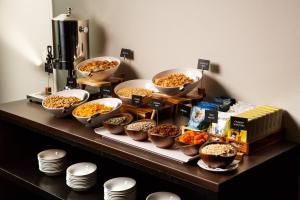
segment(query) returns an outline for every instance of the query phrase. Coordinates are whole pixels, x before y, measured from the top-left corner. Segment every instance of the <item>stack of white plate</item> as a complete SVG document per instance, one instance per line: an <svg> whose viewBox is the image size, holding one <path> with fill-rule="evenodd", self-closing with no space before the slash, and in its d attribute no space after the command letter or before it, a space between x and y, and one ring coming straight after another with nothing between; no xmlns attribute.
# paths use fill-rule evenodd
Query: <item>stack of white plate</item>
<svg viewBox="0 0 300 200"><path fill-rule="evenodd" d="M50 149L39 152L37 156L38 158L39 170L44 173L50 176L54 176L60 174L65 170L66 164L66 151L59 149Z"/></svg>
<svg viewBox="0 0 300 200"><path fill-rule="evenodd" d="M135 200L136 198L136 182L134 179L126 177L117 177L119 178L114 178L109 180L104 183L104 200Z"/></svg>
<svg viewBox="0 0 300 200"><path fill-rule="evenodd" d="M95 164L88 162L80 162L82 163L77 163L72 165L67 168L66 177L66 184L74 190L77 191L83 191L87 190L96 184L97 180L97 167Z"/></svg>

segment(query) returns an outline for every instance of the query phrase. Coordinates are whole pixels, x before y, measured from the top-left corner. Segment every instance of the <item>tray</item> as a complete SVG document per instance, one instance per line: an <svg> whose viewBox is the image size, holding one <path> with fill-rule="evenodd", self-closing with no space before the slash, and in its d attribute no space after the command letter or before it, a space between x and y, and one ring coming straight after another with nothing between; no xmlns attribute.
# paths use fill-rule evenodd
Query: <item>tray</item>
<svg viewBox="0 0 300 200"><path fill-rule="evenodd" d="M182 163L186 163L199 157L199 155L193 156L193 157L185 155L179 150L174 148L166 149L159 148L149 141L144 141L142 142L133 140L125 134L123 135L116 135L112 134L106 129L102 127L101 127L94 129L95 133L96 133L106 138L116 141L144 150L175 161Z"/></svg>

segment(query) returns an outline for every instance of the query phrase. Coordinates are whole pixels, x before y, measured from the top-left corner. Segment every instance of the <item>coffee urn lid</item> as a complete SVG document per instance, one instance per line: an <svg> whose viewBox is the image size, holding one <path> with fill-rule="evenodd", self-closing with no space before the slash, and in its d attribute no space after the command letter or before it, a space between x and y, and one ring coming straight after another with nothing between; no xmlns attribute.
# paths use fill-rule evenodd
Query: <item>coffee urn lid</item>
<svg viewBox="0 0 300 200"><path fill-rule="evenodd" d="M71 8L68 8L68 13L66 14L61 14L56 17L55 17L51 20L58 21L78 21L78 19L72 16L71 15Z"/></svg>

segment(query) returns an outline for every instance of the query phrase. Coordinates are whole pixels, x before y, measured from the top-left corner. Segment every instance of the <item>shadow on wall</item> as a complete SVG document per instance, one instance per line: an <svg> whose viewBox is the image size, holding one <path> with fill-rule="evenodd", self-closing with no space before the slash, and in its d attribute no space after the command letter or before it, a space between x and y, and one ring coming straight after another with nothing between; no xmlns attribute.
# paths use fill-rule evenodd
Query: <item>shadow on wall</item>
<svg viewBox="0 0 300 200"><path fill-rule="evenodd" d="M206 100L211 101L209 100L213 100L216 96L230 96L230 93L216 80L209 76L204 74L202 80L203 87L205 88L206 94Z"/></svg>
<svg viewBox="0 0 300 200"><path fill-rule="evenodd" d="M125 76L125 80L128 80L135 79L139 78L136 72L132 66L133 65L131 65L127 63L121 62L121 63L116 73L116 75L121 75L121 74Z"/></svg>
<svg viewBox="0 0 300 200"><path fill-rule="evenodd" d="M99 22L95 21L93 17L90 20L90 27L91 27L89 43L90 45L90 57L96 57L101 55L105 55L107 40L107 38L104 27ZM93 43L90 42L93 41Z"/></svg>
<svg viewBox="0 0 300 200"><path fill-rule="evenodd" d="M210 66L210 71L215 74L220 74L221 73L220 69L220 65L216 63L211 63Z"/></svg>
<svg viewBox="0 0 300 200"><path fill-rule="evenodd" d="M285 111L283 115L283 119L282 126L283 127L285 131L285 135L286 139L287 139L294 142L300 143L300 135L299 137L300 132L300 128L296 121L293 118L288 111Z"/></svg>

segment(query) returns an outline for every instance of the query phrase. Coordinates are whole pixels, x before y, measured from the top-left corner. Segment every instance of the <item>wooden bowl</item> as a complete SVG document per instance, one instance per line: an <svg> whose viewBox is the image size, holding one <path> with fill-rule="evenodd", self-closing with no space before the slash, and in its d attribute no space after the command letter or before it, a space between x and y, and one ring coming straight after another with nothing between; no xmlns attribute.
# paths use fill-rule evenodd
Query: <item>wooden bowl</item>
<svg viewBox="0 0 300 200"><path fill-rule="evenodd" d="M175 136L162 135L155 133L154 134L154 129L159 127L160 126L153 128L148 131L149 138L151 142L155 144L157 147L162 148L170 148L175 142L175 138L179 136L181 133L180 134L180 129L178 129L178 134L174 135ZM177 126L173 125L171 126L173 126L177 128ZM161 126L164 124L160 125Z"/></svg>
<svg viewBox="0 0 300 200"><path fill-rule="evenodd" d="M122 134L124 131L124 126L125 126L132 122L133 118L133 116L129 113L119 113L121 114L116 114L111 117L111 118L122 117L126 117L126 120L122 123L118 125L114 125L109 123L107 123L107 120L103 122L103 124L104 128L108 129L110 132L110 133L118 135L118 134Z"/></svg>
<svg viewBox="0 0 300 200"><path fill-rule="evenodd" d="M205 163L211 168L225 168L230 164L232 163L236 156L237 152L235 148L230 144L226 142L214 141L210 142L207 142L202 145L199 151L200 156L204 163ZM233 153L232 153L228 155L218 155L206 154L202 152L203 148L209 145L213 145L211 144L222 144L231 145L229 146L233 147Z"/></svg>
<svg viewBox="0 0 300 200"><path fill-rule="evenodd" d="M187 144L180 141L179 142L179 137L177 137L176 139L175 137L175 142L176 148L180 149L180 151L182 151L185 155L190 156L194 156L198 154L200 148L203 143L199 144Z"/></svg>
<svg viewBox="0 0 300 200"><path fill-rule="evenodd" d="M124 127L125 133L134 140L139 141L144 141L148 139L148 130L146 131L140 131L132 130L128 129L128 125ZM156 124L157 123L153 120L149 119L141 119L143 120L138 120L132 123L141 122L150 122L154 123L155 126Z"/></svg>

